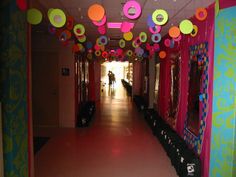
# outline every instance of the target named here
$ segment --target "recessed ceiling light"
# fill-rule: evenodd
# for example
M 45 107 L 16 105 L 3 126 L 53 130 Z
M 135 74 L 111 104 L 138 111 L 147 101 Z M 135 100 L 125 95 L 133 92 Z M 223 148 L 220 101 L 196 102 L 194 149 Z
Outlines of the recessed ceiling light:
M 178 0 L 173 0 L 173 2 L 176 2 Z

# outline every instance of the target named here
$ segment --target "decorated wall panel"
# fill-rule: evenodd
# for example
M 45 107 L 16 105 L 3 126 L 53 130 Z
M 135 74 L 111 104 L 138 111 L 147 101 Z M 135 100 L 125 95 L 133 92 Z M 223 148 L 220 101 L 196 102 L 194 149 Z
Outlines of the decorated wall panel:
M 214 74 L 214 94 L 212 128 L 211 148 L 210 167 L 210 176 L 224 177 L 227 176 L 236 176 L 235 148 L 236 112 L 235 107 L 236 109 L 236 84 L 236 70 L 235 72 L 236 64 L 236 17 L 235 15 L 236 7 L 232 7 L 225 9 L 221 10 L 216 18 L 215 24 L 215 51 Z
M 27 97 L 27 55 L 27 45 L 26 41 L 27 37 L 27 26 L 25 13 L 18 10 L 15 0 L 9 0 L 7 1 L 1 1 L 0 11 L 1 15 L 0 17 L 1 35 L 0 41 L 1 45 L 0 54 L 0 93 L 0 97 L 3 107 L 3 140 L 4 162 L 4 171 L 5 177 L 28 177 L 28 128 Z

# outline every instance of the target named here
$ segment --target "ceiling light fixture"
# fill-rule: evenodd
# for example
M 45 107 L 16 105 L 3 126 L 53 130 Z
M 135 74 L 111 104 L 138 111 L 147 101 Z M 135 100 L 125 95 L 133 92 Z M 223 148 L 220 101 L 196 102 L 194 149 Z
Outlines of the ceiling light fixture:
M 120 22 L 108 22 L 107 25 L 108 28 L 118 29 L 121 28 L 122 23 Z

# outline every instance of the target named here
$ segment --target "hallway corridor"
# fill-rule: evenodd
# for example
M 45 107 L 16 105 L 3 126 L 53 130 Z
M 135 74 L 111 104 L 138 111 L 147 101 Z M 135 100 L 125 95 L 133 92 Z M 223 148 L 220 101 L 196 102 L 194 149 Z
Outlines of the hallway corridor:
M 96 105 L 97 110 L 94 119 L 88 128 L 72 129 L 56 129 L 54 133 L 46 129 L 41 132 L 41 135 L 47 136 L 51 135 L 51 139 L 48 142 L 35 157 L 35 167 L 36 177 L 173 177 L 177 176 L 175 170 L 171 165 L 170 161 L 162 147 L 156 138 L 153 136 L 151 131 L 144 120 L 142 114 L 137 111 L 129 96 L 128 98 L 123 87 L 112 89 L 113 93 L 113 96 L 108 96 L 108 90 L 104 90 L 100 102 Z

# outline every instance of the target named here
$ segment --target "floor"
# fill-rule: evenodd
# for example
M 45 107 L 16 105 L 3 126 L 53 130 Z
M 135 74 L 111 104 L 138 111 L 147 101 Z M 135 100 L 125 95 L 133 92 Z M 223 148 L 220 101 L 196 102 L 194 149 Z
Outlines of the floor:
M 35 177 L 177 177 L 176 173 L 158 140 L 154 137 L 145 122 L 141 113 L 138 112 L 123 88 L 119 86 L 115 88 L 104 88 L 102 93 L 101 100 L 97 105 L 97 110 L 94 119 L 89 128 L 77 129 L 63 129 L 59 128 L 52 130 L 45 130 L 44 135 L 50 134 L 50 139 L 46 145 L 39 151 L 35 157 Z

